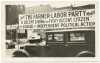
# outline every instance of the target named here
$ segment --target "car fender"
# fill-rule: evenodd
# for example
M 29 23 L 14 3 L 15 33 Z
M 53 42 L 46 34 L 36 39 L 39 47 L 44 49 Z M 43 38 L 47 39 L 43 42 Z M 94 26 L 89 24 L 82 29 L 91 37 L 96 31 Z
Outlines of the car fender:
M 13 52 L 13 57 L 29 57 L 30 55 L 28 52 L 23 49 L 19 49 L 21 50 L 15 50 L 17 51 Z
M 93 52 L 89 51 L 83 51 L 79 52 L 76 56 L 77 57 L 94 57 L 95 55 Z

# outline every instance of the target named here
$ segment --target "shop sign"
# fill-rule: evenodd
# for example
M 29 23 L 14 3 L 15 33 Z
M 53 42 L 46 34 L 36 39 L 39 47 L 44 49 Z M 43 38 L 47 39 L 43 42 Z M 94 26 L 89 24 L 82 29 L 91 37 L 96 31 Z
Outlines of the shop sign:
M 8 30 L 17 29 L 18 25 L 16 24 L 12 25 L 6 25 L 6 29 Z

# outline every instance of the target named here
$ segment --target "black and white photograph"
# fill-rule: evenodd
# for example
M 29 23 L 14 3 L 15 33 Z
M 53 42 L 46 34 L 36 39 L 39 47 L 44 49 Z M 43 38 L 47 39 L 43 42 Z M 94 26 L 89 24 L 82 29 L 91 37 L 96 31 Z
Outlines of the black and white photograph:
M 47 4 L 37 3 L 31 2 L 34 4 L 27 4 L 29 5 L 23 4 L 16 4 L 12 5 L 8 4 L 5 5 L 5 43 L 5 49 L 6 57 L 95 57 L 95 2 L 93 3 L 80 2 L 80 4 L 73 5 L 76 3 L 69 3 L 65 1 L 63 4 L 52 2 L 52 4 L 46 3 Z

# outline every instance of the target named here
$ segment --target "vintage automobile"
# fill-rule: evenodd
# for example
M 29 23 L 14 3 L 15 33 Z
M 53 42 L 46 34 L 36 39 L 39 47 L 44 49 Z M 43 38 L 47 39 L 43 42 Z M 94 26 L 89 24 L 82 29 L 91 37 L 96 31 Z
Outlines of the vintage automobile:
M 14 52 L 13 55 L 15 57 L 94 57 L 95 55 L 95 31 L 93 30 L 87 31 L 87 30 L 85 31 L 72 31 L 68 32 L 70 31 L 66 32 L 67 31 L 59 32 L 47 32 L 46 35 L 46 44 L 42 45 L 39 43 L 44 42 L 40 39 L 38 39 L 30 40 L 28 41 L 27 44 L 22 47 L 20 47 L 20 49 Z

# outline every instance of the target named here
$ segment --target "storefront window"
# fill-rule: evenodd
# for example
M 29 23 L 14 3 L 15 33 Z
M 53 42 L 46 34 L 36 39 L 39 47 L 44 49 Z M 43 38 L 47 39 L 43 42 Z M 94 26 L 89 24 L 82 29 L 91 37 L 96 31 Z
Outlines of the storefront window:
M 74 33 L 70 33 L 70 41 L 79 41 L 77 42 L 81 41 L 85 41 L 85 37 L 84 33 L 80 32 L 72 32 Z
M 21 33 L 18 33 L 18 38 L 20 39 L 27 38 L 27 31 L 25 30 L 20 30 L 19 32 Z
M 14 29 L 12 30 L 6 30 L 6 38 L 7 40 L 11 40 L 14 39 L 12 40 L 16 39 L 16 30 Z

